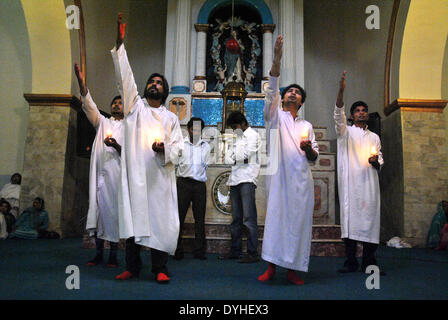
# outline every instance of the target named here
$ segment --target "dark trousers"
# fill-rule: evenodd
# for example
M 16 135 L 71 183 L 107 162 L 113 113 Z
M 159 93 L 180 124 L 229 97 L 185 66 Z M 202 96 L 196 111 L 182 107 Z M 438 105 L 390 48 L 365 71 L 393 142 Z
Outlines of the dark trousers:
M 140 255 L 140 251 L 142 246 L 135 243 L 135 238 L 131 237 L 126 240 L 126 267 L 127 271 L 131 272 L 134 276 L 138 276 L 141 270 L 142 266 L 142 261 Z M 168 261 L 169 254 L 168 253 L 151 248 L 152 272 L 156 275 L 161 272 L 167 274 L 168 270 L 166 265 Z
M 343 265 L 351 269 L 357 269 L 359 266 L 356 256 L 357 243 L 358 241 L 346 238 L 344 238 L 346 257 L 346 261 Z M 371 243 L 365 242 L 361 242 L 363 247 L 362 258 L 362 263 L 361 267 L 363 271 L 370 265 L 377 265 L 377 262 L 375 258 L 375 254 L 378 244 Z
M 206 250 L 205 227 L 204 223 L 206 208 L 206 183 L 194 180 L 194 179 L 178 177 L 177 182 L 178 210 L 179 214 L 180 228 L 176 253 L 179 254 L 183 252 L 181 244 L 182 238 L 182 234 L 185 218 L 191 202 L 194 220 L 195 239 L 194 243 L 193 252 L 196 255 L 204 255 Z
M 255 200 L 255 191 L 256 187 L 254 183 L 242 183 L 235 186 L 230 186 L 230 195 L 232 203 L 232 222 L 230 226 L 232 242 L 231 252 L 233 256 L 241 255 L 242 251 L 242 229 L 243 225 L 247 227 L 248 231 L 247 250 L 247 254 L 257 256 L 258 239 L 257 212 Z

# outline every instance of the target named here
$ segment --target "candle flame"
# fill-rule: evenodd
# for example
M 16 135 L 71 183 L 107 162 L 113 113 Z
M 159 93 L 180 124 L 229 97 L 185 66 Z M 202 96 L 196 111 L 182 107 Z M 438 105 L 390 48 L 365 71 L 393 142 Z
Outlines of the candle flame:
M 106 132 L 106 136 L 109 138 L 113 137 L 112 136 L 112 132 L 109 128 Z
M 370 154 L 373 156 L 377 155 L 378 153 L 375 146 L 372 146 L 370 150 Z
M 154 128 L 156 129 L 151 130 L 150 134 L 154 140 L 154 142 L 158 143 L 162 142 L 162 131 L 158 128 Z
M 301 136 L 302 140 L 308 140 L 308 133 L 309 132 L 305 131 L 303 132 L 302 132 Z

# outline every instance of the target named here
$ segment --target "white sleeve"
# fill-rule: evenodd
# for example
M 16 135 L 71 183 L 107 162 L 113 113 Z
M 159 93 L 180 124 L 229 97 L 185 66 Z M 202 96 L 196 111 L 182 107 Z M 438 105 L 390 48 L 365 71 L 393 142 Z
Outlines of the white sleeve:
M 112 56 L 114 64 L 117 84 L 118 89 L 122 97 L 123 104 L 123 108 L 124 116 L 131 112 L 133 107 L 137 101 L 138 97 L 138 93 L 137 88 L 131 67 L 128 60 L 127 54 L 123 43 L 118 50 L 114 47 L 111 51 Z
M 272 121 L 278 117 L 279 104 L 280 100 L 279 85 L 279 77 L 269 76 L 269 85 L 266 91 L 265 103 L 264 110 L 264 116 L 266 121 Z
M 101 114 L 98 109 L 98 108 L 90 94 L 89 90 L 86 95 L 87 96 L 81 96 L 82 108 L 82 109 L 86 115 L 89 121 L 96 130 L 100 124 Z
M 335 130 L 338 137 L 346 135 L 347 131 L 346 117 L 345 114 L 345 106 L 341 108 L 335 106 L 334 114 L 335 126 Z

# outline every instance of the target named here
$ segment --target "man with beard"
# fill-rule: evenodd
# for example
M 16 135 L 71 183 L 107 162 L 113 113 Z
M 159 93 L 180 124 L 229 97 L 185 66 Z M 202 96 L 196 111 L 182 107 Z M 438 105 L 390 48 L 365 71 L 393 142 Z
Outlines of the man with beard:
M 297 84 L 288 85 L 279 95 L 279 81 L 283 42 L 283 38 L 279 34 L 274 46 L 274 57 L 272 66 L 270 71 L 269 84 L 265 100 L 264 116 L 266 121 L 269 160 L 274 161 L 275 156 L 278 160 L 279 166 L 275 173 L 266 177 L 267 199 L 267 207 L 262 252 L 262 258 L 269 262 L 266 272 L 257 278 L 263 282 L 273 279 L 277 265 L 288 269 L 287 280 L 296 285 L 301 285 L 305 282 L 296 275 L 296 271 L 308 272 L 309 259 L 311 246 L 312 218 L 314 207 L 314 185 L 309 162 L 317 159 L 319 152 L 312 125 L 298 116 L 298 112 L 306 98 L 305 90 Z M 272 144 L 270 137 L 278 131 L 278 138 Z
M 92 147 L 90 164 L 89 183 L 89 208 L 87 218 L 86 228 L 91 235 L 95 235 L 96 249 L 96 254 L 94 258 L 88 262 L 88 266 L 95 266 L 103 262 L 103 257 L 104 241 L 107 240 L 110 244 L 110 249 L 108 267 L 117 267 L 117 249 L 119 240 L 118 213 L 118 185 L 120 181 L 120 159 L 122 139 L 122 128 L 123 112 L 121 95 L 114 97 L 111 103 L 111 117 L 107 118 L 101 115 L 86 86 L 85 77 L 76 63 L 75 65 L 75 73 L 79 84 L 82 104 L 82 108 L 89 121 L 96 130 L 96 135 Z
M 340 213 L 341 235 L 345 243 L 346 259 L 343 267 L 337 271 L 343 273 L 354 272 L 358 270 L 359 264 L 356 258 L 356 252 L 357 242 L 361 242 L 363 246 L 363 255 L 361 269 L 363 273 L 369 265 L 376 265 L 375 252 L 379 244 L 380 221 L 380 193 L 378 173 L 384 162 L 382 157 L 380 137 L 367 129 L 367 122 L 369 118 L 367 103 L 360 101 L 354 102 L 350 109 L 351 118 L 353 122 L 353 126 L 347 126 L 343 99 L 343 95 L 346 85 L 346 70 L 341 77 L 337 99 L 334 111 L 335 126 L 337 137 L 337 157 L 338 185 L 340 205 Z
M 121 177 L 119 200 L 119 219 L 120 237 L 126 239 L 126 271 L 117 276 L 117 280 L 126 280 L 139 275 L 142 264 L 140 257 L 141 246 L 151 247 L 152 269 L 158 283 L 168 283 L 170 279 L 168 275 L 167 264 L 169 254 L 174 255 L 176 249 L 179 230 L 179 221 L 176 183 L 174 166 L 183 147 L 183 139 L 178 118 L 163 105 L 169 93 L 169 86 L 164 76 L 155 73 L 150 76 L 147 82 L 143 98 L 139 97 L 133 75 L 123 43 L 125 32 L 125 24 L 121 24 L 122 14 L 119 14 L 118 21 L 117 43 L 115 48 L 111 50 L 120 92 L 123 98 L 123 102 L 125 118 L 124 123 L 124 140 L 122 148 Z

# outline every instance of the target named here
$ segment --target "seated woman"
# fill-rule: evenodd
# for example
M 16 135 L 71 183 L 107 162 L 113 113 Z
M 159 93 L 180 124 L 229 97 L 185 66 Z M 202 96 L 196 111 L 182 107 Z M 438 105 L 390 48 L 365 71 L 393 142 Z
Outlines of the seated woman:
M 35 198 L 33 202 L 33 206 L 25 210 L 19 217 L 16 222 L 14 232 L 10 234 L 10 237 L 16 237 L 26 239 L 37 239 L 40 233 L 44 231 L 48 228 L 49 220 L 48 214 L 45 210 L 44 200 L 40 198 Z
M 0 198 L 4 198 L 7 202 L 8 201 L 12 208 L 11 209 L 11 215 L 12 213 L 16 219 L 18 215 L 19 206 L 19 202 L 21 187 L 21 181 L 22 177 L 19 173 L 15 173 L 11 176 L 10 181 L 10 183 L 5 184 L 1 190 L 0 191 Z
M 11 206 L 9 202 L 1 198 L 0 203 L 0 219 L 5 220 L 5 226 L 7 234 L 12 232 L 12 230 L 16 220 L 14 216 L 11 212 Z M 2 219 L 1 216 L 4 218 Z
M 427 238 L 427 248 L 438 248 L 441 238 L 442 230 L 444 226 L 448 221 L 448 201 L 441 201 L 438 205 L 437 212 L 434 216 L 431 223 Z

